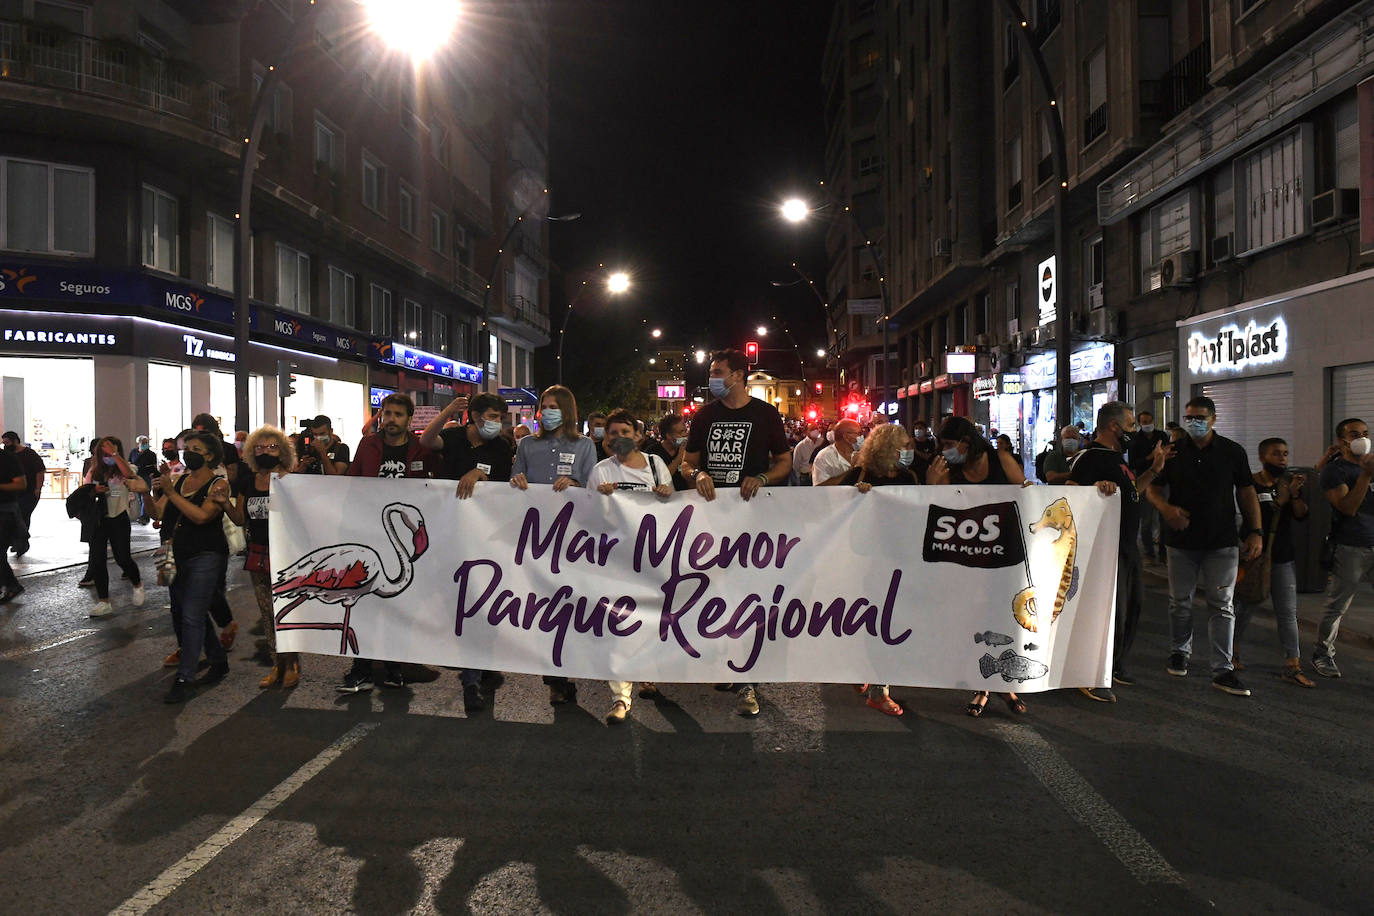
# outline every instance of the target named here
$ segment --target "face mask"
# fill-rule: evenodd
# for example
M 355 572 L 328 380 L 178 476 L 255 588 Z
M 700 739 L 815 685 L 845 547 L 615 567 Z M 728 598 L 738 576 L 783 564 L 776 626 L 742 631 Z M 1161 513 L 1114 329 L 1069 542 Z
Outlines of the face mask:
M 497 420 L 481 420 L 477 427 L 480 438 L 488 441 L 494 439 L 500 434 L 502 427 L 501 421 Z
M 944 458 L 949 465 L 960 465 L 965 463 L 966 455 L 959 450 L 955 445 L 942 452 Z
M 1262 467 L 1271 477 L 1278 478 L 1282 477 L 1287 472 L 1287 467 L 1265 462 Z
M 929 431 L 925 429 L 918 429 L 915 434 L 915 439 L 922 441 L 929 439 L 930 435 Z
M 162 452 L 163 457 L 169 461 L 173 461 L 177 460 L 179 453 L 174 449 L 164 449 Z
M 687 436 L 679 436 L 675 438 L 676 445 L 681 446 L 685 444 L 688 438 Z
M 268 453 L 255 456 L 255 462 L 260 469 L 266 470 L 270 470 L 278 466 L 280 462 L 280 456 Z
M 865 436 L 858 436 L 855 440 L 852 446 L 853 450 L 857 452 L 861 449 L 863 445 L 865 440 Z
M 1206 437 L 1208 433 L 1208 423 L 1206 419 L 1202 418 L 1189 418 L 1185 417 L 1182 422 L 1182 426 L 1186 433 L 1192 438 L 1196 440 L 1200 440 Z
M 114 457 L 106 456 L 102 458 L 103 463 L 107 466 L 113 466 L 117 463 Z
M 1129 447 L 1135 435 L 1134 431 L 1122 430 L 1118 432 L 1118 438 L 1119 442 L 1123 448 Z
M 819 439 L 820 435 L 819 431 L 813 431 L 808 434 L 808 438 L 814 441 Z
M 622 460 L 635 450 L 635 443 L 633 439 L 628 437 L 615 437 L 609 441 L 609 448 L 612 453 Z
M 1371 439 L 1367 436 L 1352 440 L 1349 444 L 1350 450 L 1354 456 L 1361 457 L 1367 454 L 1371 451 Z
M 149 444 L 143 443 L 138 446 L 139 451 L 148 451 L 150 448 Z
M 903 449 L 899 450 L 897 462 L 898 466 L 904 468 L 909 467 L 914 459 L 914 449 Z
M 206 463 L 205 456 L 197 452 L 187 450 L 183 452 L 182 460 L 187 470 L 194 471 L 201 469 Z
M 1142 424 L 1140 427 L 1140 431 L 1148 434 L 1153 432 L 1155 428 L 1153 424 Z
M 549 430 L 553 430 L 558 428 L 562 425 L 563 419 L 561 410 L 556 408 L 547 408 L 542 411 L 541 419 L 544 429 Z
M 710 392 L 712 396 L 718 399 L 723 399 L 728 393 L 730 387 L 723 378 L 711 377 L 708 383 Z
M 1067 454 L 1072 454 L 1077 452 L 1080 446 L 1079 440 L 1075 439 L 1069 439 L 1067 440 L 1063 440 L 1062 445 L 1063 451 Z
M 604 439 L 604 428 L 593 428 L 591 431 L 592 438 L 597 441 L 600 441 Z
M 13 452 L 17 451 L 17 444 L 13 443 L 5 443 L 3 447 L 5 451 Z

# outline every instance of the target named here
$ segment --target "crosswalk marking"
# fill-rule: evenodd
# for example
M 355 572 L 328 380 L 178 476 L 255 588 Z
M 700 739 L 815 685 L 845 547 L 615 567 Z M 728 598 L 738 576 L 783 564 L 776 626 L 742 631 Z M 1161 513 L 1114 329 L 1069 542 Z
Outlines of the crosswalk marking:
M 87 628 L 76 631 L 46 642 L 35 645 L 15 647 L 0 654 L 0 660 L 9 660 L 44 651 L 74 642 L 100 632 L 96 629 Z

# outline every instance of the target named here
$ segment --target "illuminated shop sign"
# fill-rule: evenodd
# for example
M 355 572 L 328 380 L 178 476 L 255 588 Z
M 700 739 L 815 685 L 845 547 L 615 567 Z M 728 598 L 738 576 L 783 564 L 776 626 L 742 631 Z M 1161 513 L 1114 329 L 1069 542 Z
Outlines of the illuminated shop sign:
M 1283 317 L 1275 317 L 1271 322 L 1257 322 L 1252 318 L 1243 328 L 1234 323 L 1223 326 L 1213 334 L 1193 331 L 1188 338 L 1186 347 L 1188 369 L 1194 373 L 1213 373 L 1238 372 L 1253 367 L 1281 362 L 1288 355 L 1288 332 Z

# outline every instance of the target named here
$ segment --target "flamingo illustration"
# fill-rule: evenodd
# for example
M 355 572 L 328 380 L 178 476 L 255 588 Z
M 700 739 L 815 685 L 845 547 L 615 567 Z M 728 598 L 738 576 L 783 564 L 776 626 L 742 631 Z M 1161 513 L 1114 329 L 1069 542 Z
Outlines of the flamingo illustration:
M 273 597 L 292 600 L 275 615 L 276 630 L 316 629 L 341 631 L 340 654 L 346 655 L 350 648 L 356 656 L 359 652 L 355 634 L 349 623 L 352 607 L 363 597 L 369 595 L 387 599 L 403 593 L 412 582 L 414 570 L 413 564 L 428 548 L 428 536 L 422 514 L 413 505 L 397 502 L 386 505 L 381 514 L 385 531 L 398 555 L 400 567 L 395 579 L 387 575 L 381 557 L 374 549 L 364 544 L 350 543 L 318 548 L 279 572 L 273 588 Z M 345 611 L 342 623 L 283 622 L 288 614 L 311 598 L 327 604 L 342 604 Z M 407 550 L 397 529 L 397 518 L 411 532 L 412 548 Z

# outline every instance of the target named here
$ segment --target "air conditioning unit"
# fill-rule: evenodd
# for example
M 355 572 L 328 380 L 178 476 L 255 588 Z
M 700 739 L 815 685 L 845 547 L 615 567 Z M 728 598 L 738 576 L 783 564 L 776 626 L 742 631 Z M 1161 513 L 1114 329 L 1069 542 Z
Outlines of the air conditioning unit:
M 1022 334 L 1018 331 L 1010 333 L 1008 347 L 1009 351 L 1014 353 L 1020 351 L 1024 345 Z
M 933 378 L 934 372 L 933 373 L 934 360 L 928 359 L 918 361 L 918 376 L 920 380 L 927 380 Z
M 1019 318 L 1013 318 L 1008 321 L 1008 333 L 1009 337 L 1014 337 L 1020 333 Z
M 934 256 L 939 257 L 949 257 L 952 253 L 952 248 L 953 240 L 949 238 L 936 238 L 934 241 Z
M 1158 271 L 1158 281 L 1159 287 L 1168 287 L 1186 284 L 1195 278 L 1197 270 L 1197 250 L 1190 249 L 1169 254 L 1153 269 Z M 1154 285 L 1153 270 L 1151 280 L 1151 288 L 1159 288 Z
M 1311 222 L 1314 227 L 1343 220 L 1357 217 L 1359 209 L 1359 197 L 1357 189 L 1343 188 L 1336 188 L 1311 198 Z
M 1212 239 L 1210 248 L 1211 260 L 1214 264 L 1234 259 L 1235 255 L 1235 241 L 1233 233 L 1225 233 Z
M 1036 348 L 1041 347 L 1049 341 L 1049 337 L 1044 326 L 1037 326 L 1029 330 L 1024 336 L 1025 345 L 1029 348 Z
M 1089 313 L 1087 325 L 1087 333 L 1089 337 L 1104 338 L 1117 336 L 1117 314 L 1112 310 L 1103 308 Z
M 1101 309 L 1103 305 L 1103 294 L 1102 283 L 1090 285 L 1087 291 L 1087 302 L 1090 309 Z

